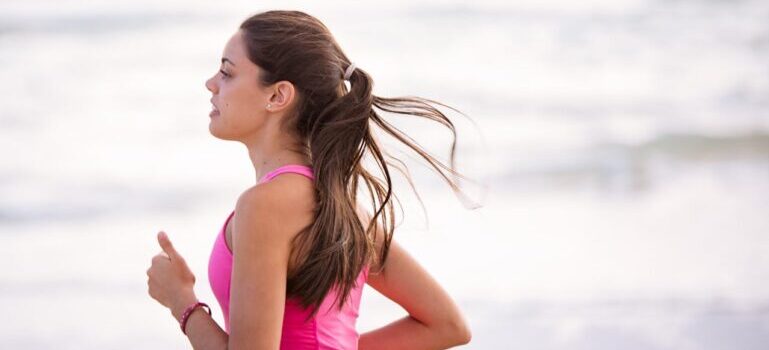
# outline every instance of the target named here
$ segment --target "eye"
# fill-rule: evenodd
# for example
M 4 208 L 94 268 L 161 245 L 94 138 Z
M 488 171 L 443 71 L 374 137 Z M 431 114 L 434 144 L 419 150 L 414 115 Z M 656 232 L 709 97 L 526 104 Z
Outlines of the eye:
M 219 70 L 220 73 L 225 77 L 230 77 L 230 75 L 224 71 L 223 70 Z

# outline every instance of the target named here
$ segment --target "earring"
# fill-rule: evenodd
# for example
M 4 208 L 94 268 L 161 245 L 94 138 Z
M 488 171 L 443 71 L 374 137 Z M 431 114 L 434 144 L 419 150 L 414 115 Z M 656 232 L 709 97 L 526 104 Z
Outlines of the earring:
M 267 109 L 271 108 L 271 104 L 268 103 L 266 106 L 266 108 L 269 108 Z

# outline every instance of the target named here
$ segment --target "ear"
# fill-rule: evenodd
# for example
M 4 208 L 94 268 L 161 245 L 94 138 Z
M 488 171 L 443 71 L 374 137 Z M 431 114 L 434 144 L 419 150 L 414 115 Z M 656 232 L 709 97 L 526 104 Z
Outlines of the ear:
M 268 101 L 269 105 L 268 111 L 273 112 L 279 112 L 288 109 L 293 103 L 296 97 L 296 90 L 293 84 L 288 81 L 280 81 L 273 84 L 272 89 L 272 93 Z

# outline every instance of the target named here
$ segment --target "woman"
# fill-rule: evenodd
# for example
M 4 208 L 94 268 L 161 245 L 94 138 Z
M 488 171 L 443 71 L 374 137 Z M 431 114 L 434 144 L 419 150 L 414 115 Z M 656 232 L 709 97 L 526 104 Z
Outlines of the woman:
M 194 296 L 195 277 L 162 230 L 157 237 L 163 252 L 155 256 L 148 271 L 149 295 L 171 310 L 195 349 L 440 349 L 470 342 L 470 331 L 455 303 L 434 279 L 392 239 L 394 220 L 389 166 L 369 126 L 375 125 L 415 150 L 458 192 L 458 187 L 449 175 L 461 176 L 451 167 L 446 167 L 381 118 L 375 110 L 424 117 L 441 123 L 454 132 L 453 123 L 423 98 L 385 98 L 372 95 L 372 78 L 347 58 L 327 28 L 315 18 L 298 11 L 269 11 L 247 18 L 225 46 L 221 70 L 204 84 L 213 95 L 209 131 L 217 138 L 242 142 L 247 148 L 256 174 L 256 185 L 243 192 L 218 235 L 209 262 L 209 280 L 224 314 L 225 330 L 212 319 L 210 310 Z M 360 335 L 354 329 L 363 284 L 367 284 L 403 307 L 410 315 L 380 328 Z M 356 196 L 360 181 L 369 192 L 373 216 L 361 207 Z M 384 176 L 384 181 L 364 169 L 361 159 L 369 153 Z M 451 149 L 453 162 L 455 138 Z

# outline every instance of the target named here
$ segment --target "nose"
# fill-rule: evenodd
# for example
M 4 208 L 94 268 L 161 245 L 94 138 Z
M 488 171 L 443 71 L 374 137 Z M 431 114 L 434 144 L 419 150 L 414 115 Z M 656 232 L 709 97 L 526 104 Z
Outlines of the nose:
M 216 85 L 214 82 L 214 77 L 212 77 L 207 80 L 206 79 L 205 85 L 207 89 L 213 93 L 216 93 L 217 86 Z

